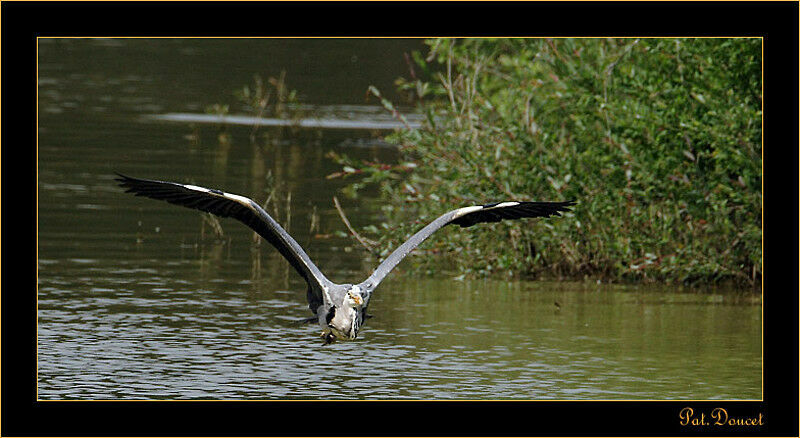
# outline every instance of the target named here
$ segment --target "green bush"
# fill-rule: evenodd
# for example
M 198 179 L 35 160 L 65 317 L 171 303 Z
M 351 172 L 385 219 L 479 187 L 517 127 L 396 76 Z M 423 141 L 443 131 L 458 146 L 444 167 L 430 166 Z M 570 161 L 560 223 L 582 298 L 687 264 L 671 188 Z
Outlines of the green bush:
M 428 54 L 415 53 L 411 77 L 397 82 L 427 119 L 421 128 L 401 131 L 388 137 L 401 147 L 402 165 L 390 167 L 338 158 L 350 168 L 360 168 L 370 181 L 379 184 L 389 203 L 385 210 L 388 223 L 408 225 L 383 227 L 381 245 L 384 255 L 419 227 L 419 223 L 435 218 L 445 210 L 469 204 L 505 200 L 578 200 L 574 212 L 562 218 L 494 224 L 438 235 L 422 246 L 452 256 L 459 271 L 470 276 L 503 273 L 527 277 L 547 275 L 692 283 L 716 283 L 730 280 L 742 286 L 761 283 L 761 39 L 743 39 L 502 39 L 430 40 Z

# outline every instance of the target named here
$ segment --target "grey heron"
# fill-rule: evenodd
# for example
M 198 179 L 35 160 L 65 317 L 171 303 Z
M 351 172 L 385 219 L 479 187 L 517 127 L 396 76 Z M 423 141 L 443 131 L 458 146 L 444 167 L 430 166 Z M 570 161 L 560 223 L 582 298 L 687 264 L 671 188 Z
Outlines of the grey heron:
M 347 340 L 355 339 L 364 320 L 371 295 L 388 273 L 414 249 L 437 230 L 449 224 L 467 227 L 477 224 L 512 219 L 559 216 L 573 205 L 575 201 L 555 202 L 537 202 L 509 201 L 463 207 L 447 212 L 431 222 L 412 236 L 385 259 L 366 280 L 357 284 L 336 284 L 327 279 L 299 244 L 257 203 L 246 197 L 193 185 L 129 177 L 118 173 L 117 181 L 127 192 L 214 214 L 221 217 L 231 217 L 240 221 L 252 229 L 274 246 L 308 284 L 306 297 L 314 317 L 307 319 L 311 322 L 316 321 L 324 329 L 322 334 L 326 344 L 336 339 Z

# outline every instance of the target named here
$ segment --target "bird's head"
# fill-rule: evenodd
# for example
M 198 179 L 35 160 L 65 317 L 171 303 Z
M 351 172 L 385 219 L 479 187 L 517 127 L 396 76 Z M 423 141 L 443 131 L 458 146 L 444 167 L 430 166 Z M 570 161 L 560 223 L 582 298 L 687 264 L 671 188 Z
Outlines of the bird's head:
M 364 304 L 364 300 L 362 294 L 362 290 L 357 285 L 353 285 L 347 292 L 344 297 L 343 304 L 348 307 L 354 308 L 358 308 Z

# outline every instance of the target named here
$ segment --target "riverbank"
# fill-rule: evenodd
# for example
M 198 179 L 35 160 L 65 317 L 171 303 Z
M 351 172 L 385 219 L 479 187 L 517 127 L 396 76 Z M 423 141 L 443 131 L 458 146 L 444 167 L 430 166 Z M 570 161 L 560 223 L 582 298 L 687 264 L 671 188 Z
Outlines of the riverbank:
M 761 39 L 470 39 L 457 41 L 441 39 L 428 41 L 429 51 L 409 56 L 409 76 L 396 82 L 427 119 L 420 128 L 400 130 L 386 139 L 401 147 L 401 165 L 336 158 L 363 181 L 378 184 L 386 203 L 383 229 L 366 229 L 361 233 L 378 241 L 376 253 L 387 254 L 420 226 L 451 207 L 507 200 L 578 200 L 577 206 L 561 218 L 502 223 L 443 233 L 422 246 L 424 254 L 447 254 L 460 274 L 469 277 L 495 276 L 568 278 L 620 282 L 657 282 L 688 285 L 732 284 L 740 288 L 761 288 L 761 210 Z

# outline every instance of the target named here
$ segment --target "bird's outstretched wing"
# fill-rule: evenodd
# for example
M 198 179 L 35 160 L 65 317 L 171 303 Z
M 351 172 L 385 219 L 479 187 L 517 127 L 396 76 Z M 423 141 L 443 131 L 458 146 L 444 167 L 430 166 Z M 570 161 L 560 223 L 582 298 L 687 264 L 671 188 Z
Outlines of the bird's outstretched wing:
M 260 206 L 249 198 L 212 189 L 176 183 L 134 178 L 117 173 L 119 185 L 137 196 L 143 196 L 210 213 L 222 217 L 231 217 L 240 221 L 255 231 L 276 248 L 291 265 L 307 282 L 315 294 L 319 294 L 322 288 L 331 284 L 315 265 L 297 242 Z
M 512 202 L 495 203 L 479 206 L 471 206 L 453 210 L 442 215 L 419 231 L 399 247 L 380 264 L 369 278 L 362 283 L 360 287 L 370 293 L 374 290 L 387 274 L 415 248 L 436 231 L 449 224 L 456 224 L 462 227 L 469 227 L 478 223 L 493 222 L 498 222 L 505 219 L 513 219 L 556 216 L 561 216 L 560 212 L 569 211 L 569 207 L 575 204 L 575 201 L 555 202 Z

